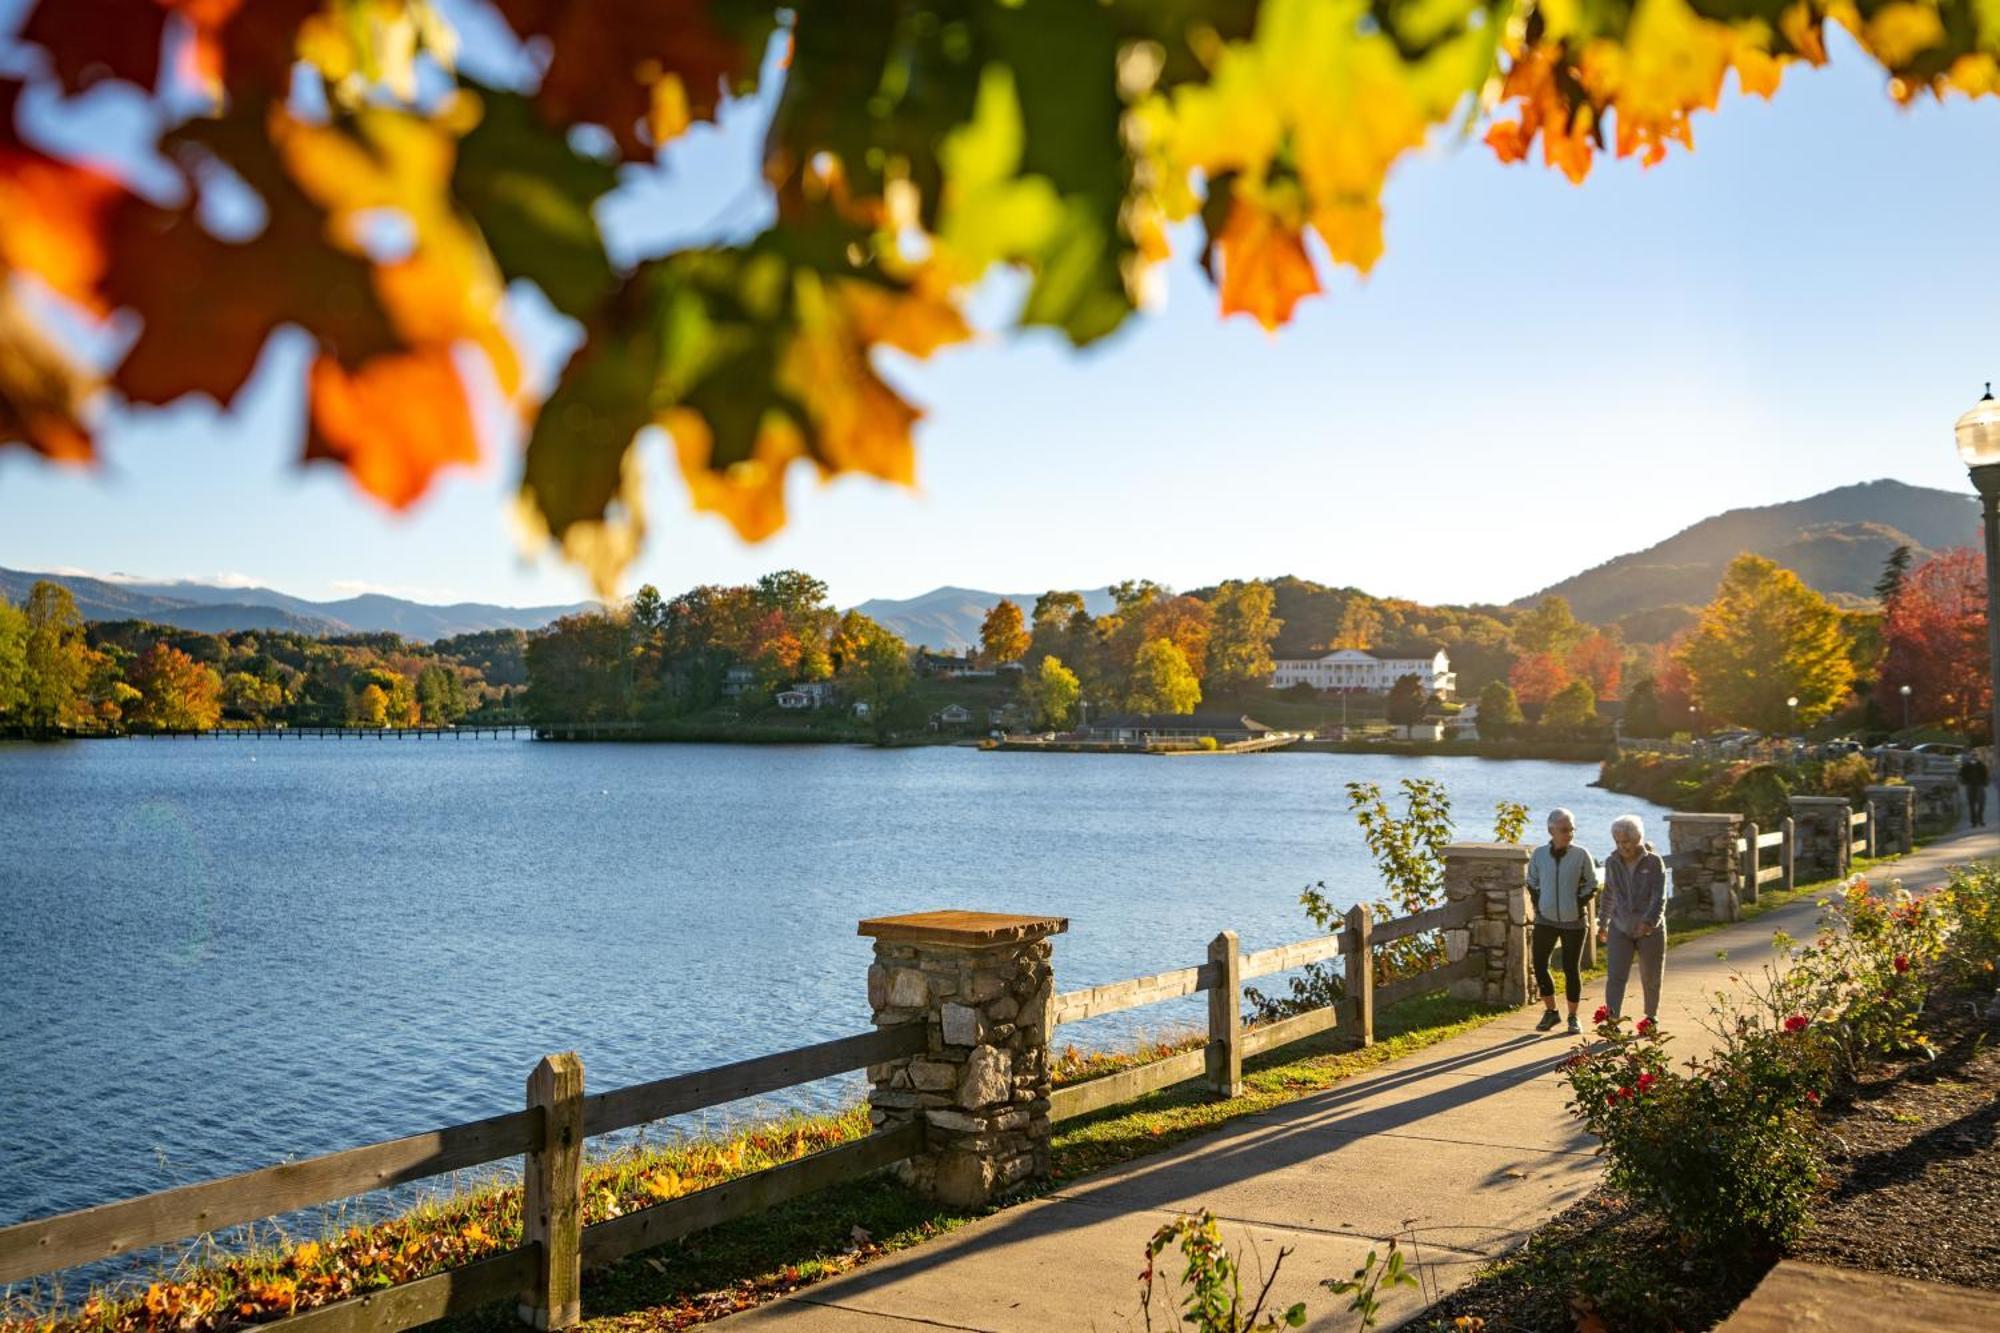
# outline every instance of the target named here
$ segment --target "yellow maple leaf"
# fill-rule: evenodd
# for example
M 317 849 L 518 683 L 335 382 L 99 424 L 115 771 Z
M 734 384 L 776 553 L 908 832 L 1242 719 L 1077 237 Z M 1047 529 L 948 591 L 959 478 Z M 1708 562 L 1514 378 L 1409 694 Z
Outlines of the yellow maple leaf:
M 1297 301 L 1320 290 L 1313 264 L 1305 250 L 1301 230 L 1239 192 L 1217 245 L 1221 266 L 1220 291 L 1223 314 L 1248 313 L 1269 331 L 1287 322 Z
M 724 516 L 744 541 L 759 541 L 781 529 L 785 521 L 784 479 L 791 463 L 806 454 L 796 427 L 775 418 L 767 418 L 754 443 L 751 457 L 733 463 L 719 471 L 712 468 L 713 436 L 700 413 L 685 408 L 669 410 L 661 420 L 674 442 L 676 457 L 695 509 Z

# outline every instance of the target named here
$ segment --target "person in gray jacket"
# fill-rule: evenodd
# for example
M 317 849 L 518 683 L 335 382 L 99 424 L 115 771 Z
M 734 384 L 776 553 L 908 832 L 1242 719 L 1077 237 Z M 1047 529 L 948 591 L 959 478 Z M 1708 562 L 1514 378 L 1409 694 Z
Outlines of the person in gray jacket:
M 1648 1031 L 1657 1031 L 1657 1012 L 1663 978 L 1666 902 L 1664 861 L 1646 841 L 1643 820 L 1635 814 L 1615 819 L 1610 829 L 1617 850 L 1605 861 L 1605 887 L 1599 939 L 1607 948 L 1606 1007 L 1614 1019 L 1620 1016 L 1633 959 L 1637 955 Z
M 1531 950 L 1538 987 L 1546 1009 L 1537 1031 L 1548 1031 L 1559 1023 L 1553 980 L 1548 968 L 1557 943 L 1562 945 L 1569 1034 L 1579 1034 L 1578 1009 L 1581 996 L 1579 965 L 1587 927 L 1586 908 L 1599 887 L 1594 859 L 1588 850 L 1574 843 L 1574 816 L 1560 807 L 1548 815 L 1549 842 L 1533 850 L 1526 874 L 1535 913 Z

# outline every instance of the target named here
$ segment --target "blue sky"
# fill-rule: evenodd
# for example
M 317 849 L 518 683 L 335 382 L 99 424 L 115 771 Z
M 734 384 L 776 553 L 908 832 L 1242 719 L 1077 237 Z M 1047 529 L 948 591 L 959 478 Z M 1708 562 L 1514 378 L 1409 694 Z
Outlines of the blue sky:
M 1275 337 L 1242 319 L 1223 321 L 1185 243 L 1170 266 L 1166 307 L 1084 354 L 1049 336 L 998 337 L 886 370 L 921 405 L 919 490 L 794 476 L 791 527 L 766 544 L 745 546 L 719 520 L 690 512 L 662 449 L 648 455 L 653 536 L 627 581 L 676 589 L 795 565 L 827 578 L 838 601 L 913 594 L 943 583 L 1020 591 L 1146 576 L 1180 587 L 1284 572 L 1432 601 L 1510 600 L 1728 507 L 1771 503 L 1878 476 L 1968 491 L 1949 427 L 2000 366 L 1991 219 L 2000 215 L 2000 105 L 1895 108 L 1856 51 L 1842 44 L 1830 69 L 1792 72 L 1774 103 L 1734 97 L 1696 124 L 1697 150 L 1651 170 L 1605 160 L 1580 190 L 1545 168 L 1499 167 L 1480 144 L 1446 141 L 1400 167 L 1386 192 L 1388 254 L 1366 283 L 1341 273 Z M 96 475 L 50 469 L 11 449 L 0 453 L 0 566 L 248 580 L 319 598 L 376 588 L 430 600 L 555 601 L 585 596 L 586 580 L 551 556 L 524 561 L 508 521 L 516 443 L 503 439 L 478 471 L 451 474 L 407 516 L 380 511 L 334 469 L 297 467 L 300 345 L 282 337 L 233 412 L 194 402 L 116 419 Z M 679 144 L 656 179 L 633 181 L 602 215 L 625 254 L 757 228 L 764 215 L 752 163 L 763 108 L 752 102 Z M 100 145 L 136 129 L 131 103 L 101 90 L 80 110 L 33 109 L 49 137 Z M 545 375 L 561 364 L 561 332 L 530 308 L 520 320 Z M 474 31 L 468 63 L 498 59 Z

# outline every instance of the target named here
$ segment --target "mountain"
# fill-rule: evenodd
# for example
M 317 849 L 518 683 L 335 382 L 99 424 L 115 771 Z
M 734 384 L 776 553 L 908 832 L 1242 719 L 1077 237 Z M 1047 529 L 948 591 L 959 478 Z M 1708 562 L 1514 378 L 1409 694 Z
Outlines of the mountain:
M 980 628 L 986 614 L 1002 599 L 1014 601 L 1029 618 L 1039 594 L 995 593 L 947 586 L 907 599 L 871 599 L 854 608 L 897 634 L 911 645 L 924 645 L 936 650 L 960 651 L 978 646 Z M 1107 588 L 1082 591 L 1086 610 L 1093 615 L 1103 615 L 1115 605 Z
M 47 580 L 69 588 L 86 620 L 99 621 L 137 619 L 211 633 L 238 630 L 282 630 L 317 636 L 388 632 L 419 642 L 484 630 L 509 628 L 536 629 L 564 615 L 588 608 L 590 603 L 520 608 L 478 603 L 431 605 L 377 593 L 329 602 L 315 602 L 263 587 L 223 586 L 181 581 L 161 582 L 115 581 L 79 575 L 0 570 L 0 596 L 21 605 L 35 581 Z
M 1618 557 L 1515 602 L 1526 607 L 1551 594 L 1566 597 L 1579 618 L 1601 624 L 1620 623 L 1629 639 L 1657 642 L 1692 621 L 1694 609 L 1708 603 L 1729 560 L 1748 550 L 1796 571 L 1813 588 L 1845 605 L 1869 605 L 1885 560 L 1898 545 L 1910 545 L 1918 562 L 1937 550 L 1980 541 L 1977 499 L 1967 494 L 1882 480 L 1840 487 L 1802 500 L 1730 511 L 1705 519 L 1646 549 Z

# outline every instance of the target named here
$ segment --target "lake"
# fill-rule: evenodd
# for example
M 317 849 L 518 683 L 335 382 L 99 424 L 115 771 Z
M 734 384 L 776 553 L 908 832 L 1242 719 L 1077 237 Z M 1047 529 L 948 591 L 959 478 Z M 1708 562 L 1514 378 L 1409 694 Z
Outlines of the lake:
M 0 1224 L 518 1108 L 527 1071 L 547 1051 L 576 1049 L 596 1090 L 866 1030 L 869 942 L 854 933 L 861 917 L 948 907 L 1067 915 L 1071 930 L 1054 941 L 1061 990 L 1200 962 L 1217 930 L 1234 927 L 1247 951 L 1314 934 L 1296 904 L 1301 887 L 1322 879 L 1342 904 L 1376 895 L 1377 881 L 1345 802 L 1344 782 L 1429 776 L 1449 785 L 1464 837 L 1490 838 L 1493 803 L 1505 797 L 1576 810 L 1581 841 L 1603 856 L 1613 815 L 1637 808 L 1664 843 L 1664 810 L 1589 787 L 1595 766 L 1571 763 L 1287 754 L 1174 758 L 980 753 L 970 750 L 262 738 L 103 741 L 0 749 Z M 1197 998 L 1062 1029 L 1063 1039 L 1104 1044 L 1201 1016 Z M 790 1104 L 821 1105 L 858 1096 L 858 1075 L 800 1090 Z

